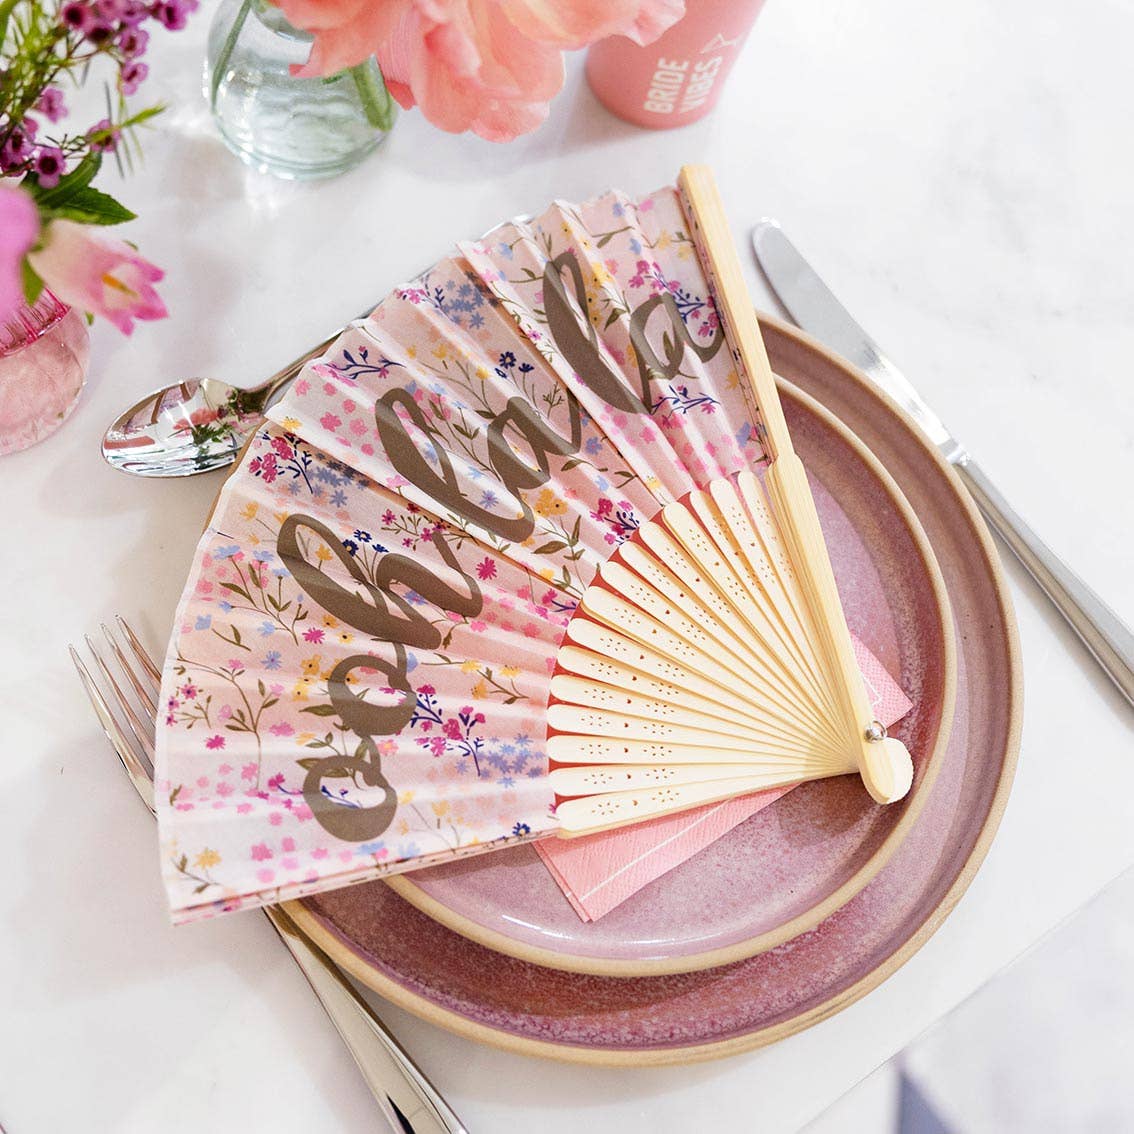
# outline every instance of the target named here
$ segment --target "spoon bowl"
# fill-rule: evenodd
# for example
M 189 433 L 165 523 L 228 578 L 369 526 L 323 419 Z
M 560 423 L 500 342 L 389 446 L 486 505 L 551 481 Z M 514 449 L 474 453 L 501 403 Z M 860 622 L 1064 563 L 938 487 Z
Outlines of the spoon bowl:
M 214 378 L 190 378 L 147 395 L 123 413 L 106 431 L 100 448 L 110 466 L 133 475 L 158 478 L 191 476 L 232 465 L 248 440 L 263 421 L 265 412 L 309 361 L 322 355 L 341 333 L 341 329 L 256 387 L 244 390 Z
M 147 477 L 181 477 L 223 468 L 233 463 L 248 438 L 262 422 L 268 399 L 264 387 L 244 391 L 217 379 L 193 378 L 147 395 L 118 418 L 107 431 L 102 442 L 102 455 L 112 466 L 126 472 Z

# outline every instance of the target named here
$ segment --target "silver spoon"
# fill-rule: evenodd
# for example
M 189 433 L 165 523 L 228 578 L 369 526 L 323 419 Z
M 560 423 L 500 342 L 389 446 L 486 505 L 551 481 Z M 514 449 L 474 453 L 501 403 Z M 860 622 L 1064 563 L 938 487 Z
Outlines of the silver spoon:
M 192 378 L 149 394 L 121 415 L 107 430 L 100 445 L 103 456 L 115 469 L 145 477 L 184 477 L 225 467 L 233 463 L 249 438 L 262 423 L 264 414 L 308 362 L 324 353 L 346 328 L 342 328 L 257 386 L 244 390 L 214 378 Z

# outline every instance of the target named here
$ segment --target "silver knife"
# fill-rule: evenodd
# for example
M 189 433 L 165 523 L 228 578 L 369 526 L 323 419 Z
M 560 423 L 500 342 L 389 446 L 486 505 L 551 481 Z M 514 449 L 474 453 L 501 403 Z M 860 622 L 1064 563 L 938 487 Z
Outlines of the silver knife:
M 905 377 L 855 321 L 784 234 L 776 220 L 764 220 L 751 233 L 754 252 L 768 282 L 796 324 L 864 372 L 879 387 L 907 412 L 957 471 L 985 517 L 1074 630 L 1129 703 L 1134 704 L 1134 634 L 1104 602 L 1040 540 L 1009 505 L 959 441 L 950 432 Z

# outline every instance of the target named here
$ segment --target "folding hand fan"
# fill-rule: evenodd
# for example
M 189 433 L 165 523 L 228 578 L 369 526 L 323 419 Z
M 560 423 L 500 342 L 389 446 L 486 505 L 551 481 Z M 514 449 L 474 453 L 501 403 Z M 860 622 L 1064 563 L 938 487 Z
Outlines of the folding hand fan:
M 721 208 L 707 170 L 686 167 L 678 184 L 636 202 L 613 192 L 581 206 L 558 203 L 533 222 L 504 224 L 390 295 L 299 379 L 226 486 L 204 539 L 166 671 L 167 716 L 159 747 L 168 878 L 174 909 L 295 894 L 548 833 L 585 833 L 779 785 L 856 771 L 879 803 L 901 798 L 912 781 L 909 753 L 873 719 L 803 468 L 794 452 Z

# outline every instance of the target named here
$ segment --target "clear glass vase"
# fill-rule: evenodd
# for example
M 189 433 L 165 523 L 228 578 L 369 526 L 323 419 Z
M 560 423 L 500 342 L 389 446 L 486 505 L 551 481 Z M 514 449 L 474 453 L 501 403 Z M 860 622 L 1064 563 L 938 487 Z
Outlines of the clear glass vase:
M 250 165 L 284 178 L 305 179 L 335 176 L 357 165 L 382 142 L 391 128 L 397 111 L 374 59 L 328 78 L 293 78 L 290 67 L 306 61 L 313 36 L 292 26 L 279 9 L 263 0 L 222 0 L 209 30 L 204 90 L 217 125 L 228 147 Z
M 85 317 L 45 291 L 34 305 L 25 306 L 6 324 L 0 324 L 0 456 L 22 450 L 54 433 L 74 409 L 86 378 L 89 359 L 89 335 Z

